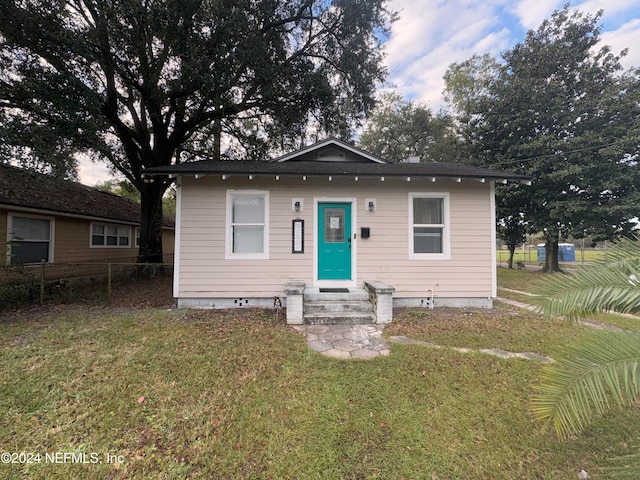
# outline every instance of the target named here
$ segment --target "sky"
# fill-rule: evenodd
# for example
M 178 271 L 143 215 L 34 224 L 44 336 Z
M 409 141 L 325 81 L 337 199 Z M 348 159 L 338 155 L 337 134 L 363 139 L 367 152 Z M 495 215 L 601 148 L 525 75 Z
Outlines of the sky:
M 392 27 L 391 35 L 386 46 L 386 61 L 391 87 L 402 93 L 405 98 L 425 102 L 435 111 L 443 106 L 442 93 L 444 87 L 443 76 L 451 63 L 464 61 L 475 53 L 480 54 L 489 53 L 496 57 L 502 52 L 523 41 L 528 30 L 536 30 L 545 18 L 549 18 L 554 11 L 562 9 L 567 0 L 391 0 L 389 8 L 399 13 L 399 19 Z M 629 48 L 629 54 L 621 60 L 625 69 L 633 66 L 640 67 L 640 0 L 589 0 L 572 2 L 571 7 L 593 14 L 601 9 L 605 12 L 599 23 L 603 43 L 612 47 L 613 53 L 617 54 L 625 48 Z
M 386 64 L 389 74 L 386 88 L 392 88 L 403 94 L 405 98 L 424 102 L 435 111 L 443 107 L 444 74 L 451 63 L 464 61 L 475 53 L 480 54 L 489 53 L 496 57 L 502 52 L 523 41 L 528 30 L 534 30 L 555 11 L 562 8 L 567 0 L 390 0 L 389 6 L 391 10 L 398 12 L 399 19 L 392 25 L 391 34 L 386 44 Z M 600 21 L 602 43 L 612 47 L 613 53 L 617 54 L 625 48 L 629 49 L 628 55 L 621 60 L 625 70 L 633 66 L 640 67 L 640 0 L 588 0 L 571 2 L 571 6 L 592 14 L 604 9 L 604 15 Z M 105 164 L 82 161 L 79 168 L 80 182 L 91 185 L 109 178 L 110 174 Z

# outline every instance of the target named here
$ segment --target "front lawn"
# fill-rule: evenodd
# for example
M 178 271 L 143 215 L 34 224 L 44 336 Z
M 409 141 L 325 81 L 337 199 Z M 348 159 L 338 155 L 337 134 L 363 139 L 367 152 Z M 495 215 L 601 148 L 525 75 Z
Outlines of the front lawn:
M 368 361 L 330 359 L 308 349 L 303 336 L 276 320 L 273 313 L 260 310 L 208 311 L 179 311 L 65 307 L 50 313 L 14 314 L 0 322 L 0 451 L 40 453 L 40 463 L 0 465 L 1 479 L 106 478 L 307 479 L 575 479 L 582 469 L 592 474 L 611 457 L 631 453 L 638 444 L 640 413 L 635 409 L 606 416 L 578 438 L 562 442 L 532 419 L 528 405 L 542 365 L 522 360 L 505 360 L 483 354 L 394 344 L 390 356 Z M 520 314 L 503 306 L 489 312 L 450 310 L 438 321 L 438 311 L 417 313 L 400 311 L 388 332 L 453 346 L 533 351 L 554 357 L 562 347 L 599 332 L 592 330 L 568 331 L 563 325 Z

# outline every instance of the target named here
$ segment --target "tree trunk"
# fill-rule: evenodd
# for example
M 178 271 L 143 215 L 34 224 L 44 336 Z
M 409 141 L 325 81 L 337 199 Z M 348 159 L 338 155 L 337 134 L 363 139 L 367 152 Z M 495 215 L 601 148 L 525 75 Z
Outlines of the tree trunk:
M 514 245 L 508 245 L 509 255 L 508 263 L 508 267 L 509 269 L 513 269 L 513 262 L 515 251 L 516 246 Z
M 141 212 L 140 245 L 138 255 L 138 263 L 163 263 L 162 232 L 162 223 L 163 219 L 162 208 L 162 199 L 165 189 L 162 182 L 145 183 L 141 191 Z
M 545 255 L 546 253 L 544 268 L 543 266 L 543 271 L 548 273 L 551 272 L 557 272 L 561 271 L 558 260 L 558 248 L 559 240 L 558 236 L 547 236 L 545 240 Z

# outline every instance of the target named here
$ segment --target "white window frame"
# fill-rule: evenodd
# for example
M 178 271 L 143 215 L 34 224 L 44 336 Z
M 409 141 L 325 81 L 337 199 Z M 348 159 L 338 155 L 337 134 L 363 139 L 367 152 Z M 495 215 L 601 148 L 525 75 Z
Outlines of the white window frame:
M 140 239 L 141 229 L 140 227 L 136 227 L 134 231 L 134 245 L 132 245 L 136 248 L 139 248 L 140 244 Z
M 447 192 L 410 192 L 408 196 L 408 218 L 409 258 L 413 260 L 450 260 L 450 194 Z M 414 215 L 413 211 L 415 198 L 435 198 L 443 200 L 443 218 L 444 224 L 426 224 L 414 225 L 413 221 Z M 442 247 L 442 253 L 414 253 L 414 226 L 437 228 L 443 228 Z
M 37 215 L 25 213 L 8 213 L 7 220 L 7 233 L 6 256 L 6 265 L 12 265 L 11 258 L 12 258 L 11 251 L 11 243 L 13 240 L 13 217 L 26 218 L 30 218 L 49 221 L 49 239 L 48 258 L 47 263 L 54 263 L 55 228 L 55 217 Z M 29 241 L 28 239 L 23 241 Z
M 89 241 L 89 248 L 108 249 L 127 249 L 132 248 L 131 235 L 132 229 L 130 225 L 119 224 L 102 222 L 90 222 Z M 94 230 L 94 226 L 101 226 L 105 227 L 105 233 L 103 234 L 105 241 L 105 245 L 94 245 L 93 242 Z M 107 227 L 115 227 L 118 229 L 117 238 L 118 238 L 117 245 L 107 245 L 106 242 L 107 235 L 106 230 Z M 119 230 L 122 228 L 127 230 L 128 245 L 120 245 L 119 239 L 125 235 L 120 235 Z
M 269 191 L 263 190 L 227 190 L 226 195 L 226 218 L 225 255 L 225 259 L 269 259 Z M 259 225 L 263 226 L 263 252 L 259 253 L 237 253 L 233 252 L 233 227 L 235 226 L 232 222 L 232 217 L 233 197 L 242 195 L 264 195 L 264 223 L 260 224 L 250 224 L 251 225 Z

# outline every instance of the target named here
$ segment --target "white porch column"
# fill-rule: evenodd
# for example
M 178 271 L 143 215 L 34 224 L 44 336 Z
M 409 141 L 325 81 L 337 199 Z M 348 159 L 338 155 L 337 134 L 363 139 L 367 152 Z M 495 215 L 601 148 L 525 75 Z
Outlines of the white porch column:
M 305 283 L 304 281 L 297 280 L 293 280 L 288 282 L 285 289 L 286 297 L 286 318 L 287 324 L 296 324 L 298 325 L 303 324 L 303 303 Z
M 389 323 L 392 321 L 393 311 L 393 295 L 395 288 L 383 282 L 377 281 L 365 281 L 364 283 L 365 289 L 369 292 L 370 300 L 373 305 L 376 318 L 376 323 Z

